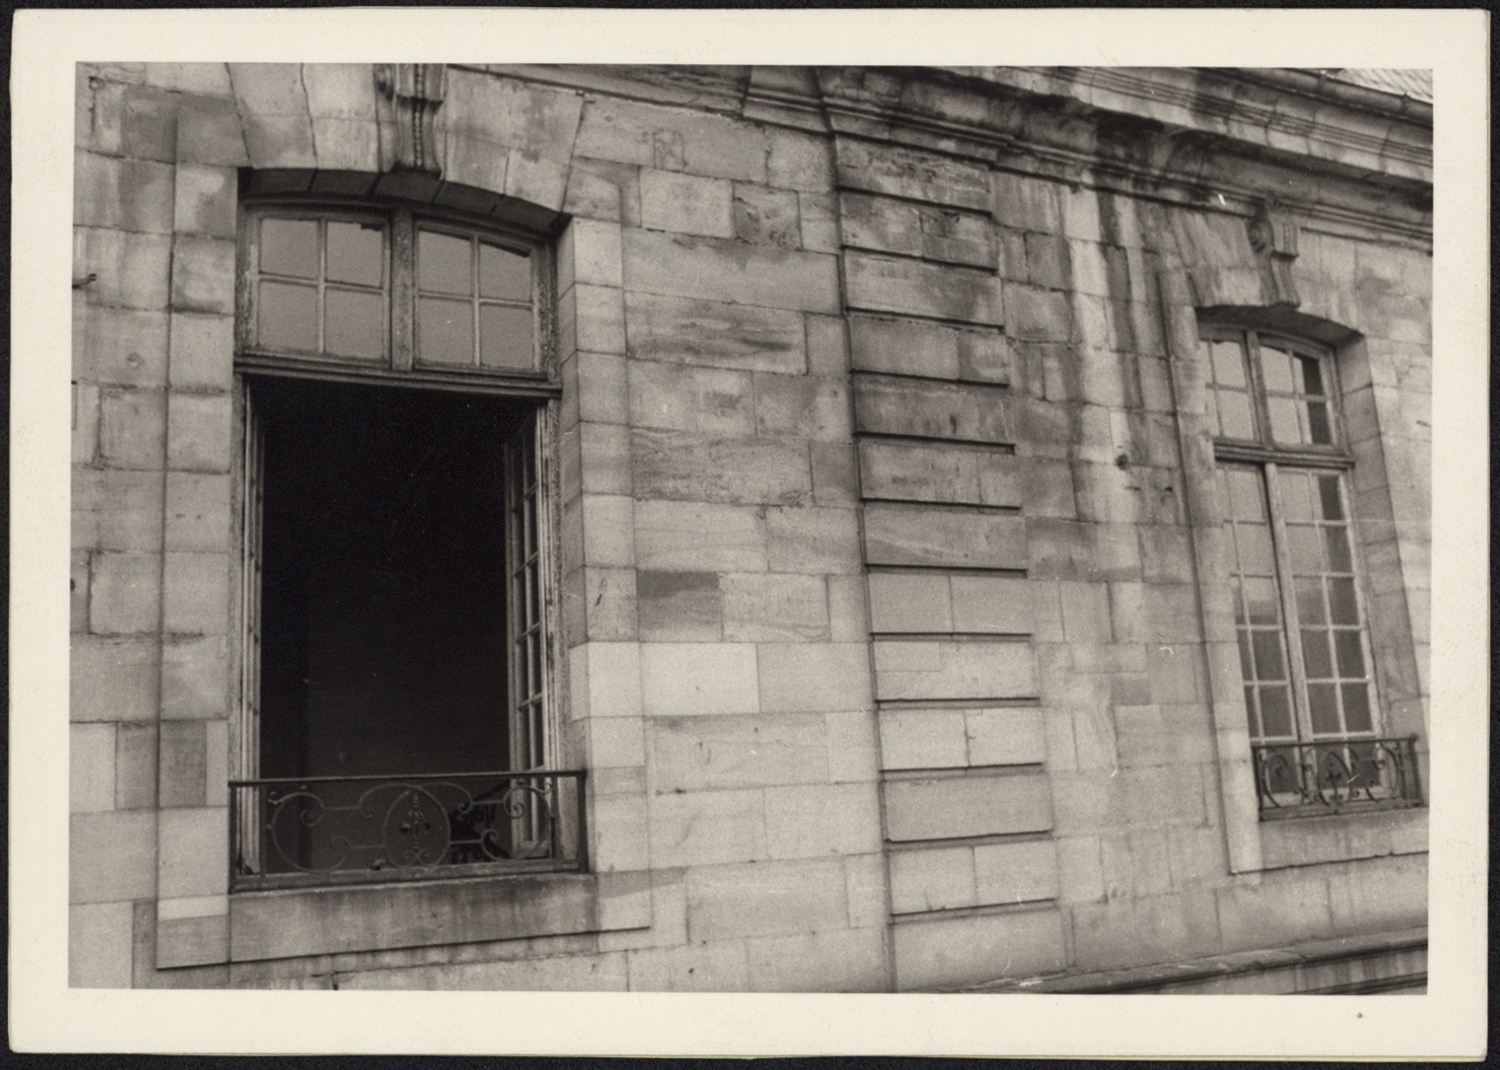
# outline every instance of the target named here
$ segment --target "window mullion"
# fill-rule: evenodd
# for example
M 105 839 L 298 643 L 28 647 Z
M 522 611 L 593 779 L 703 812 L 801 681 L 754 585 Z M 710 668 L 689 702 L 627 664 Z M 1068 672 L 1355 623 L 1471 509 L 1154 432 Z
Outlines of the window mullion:
M 1272 461 L 1264 466 L 1274 553 L 1278 577 L 1277 590 L 1282 609 L 1283 625 L 1290 671 L 1294 721 L 1300 738 L 1305 741 L 1311 738 L 1310 708 L 1306 687 L 1306 674 L 1301 643 L 1299 618 L 1296 603 L 1290 553 L 1283 517 L 1284 511 L 1277 465 Z
M 394 370 L 409 371 L 414 367 L 415 337 L 415 224 L 409 211 L 399 209 L 392 220 L 390 261 L 391 283 L 390 307 L 391 311 L 391 365 Z
M 1255 427 L 1256 441 L 1269 445 L 1273 442 L 1270 428 L 1269 409 L 1261 366 L 1258 336 L 1255 331 L 1246 331 L 1244 337 L 1247 382 Z

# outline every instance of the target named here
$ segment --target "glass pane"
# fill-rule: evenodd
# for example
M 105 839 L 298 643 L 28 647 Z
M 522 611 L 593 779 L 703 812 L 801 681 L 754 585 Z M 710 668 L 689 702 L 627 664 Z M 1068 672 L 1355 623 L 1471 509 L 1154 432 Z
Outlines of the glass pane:
M 1310 402 L 1307 407 L 1307 411 L 1310 441 L 1315 444 L 1332 444 L 1332 438 L 1331 427 L 1326 404 L 1322 402 Z
M 483 297 L 529 300 L 531 287 L 531 271 L 529 257 L 486 243 L 480 243 L 480 293 Z
M 1322 512 L 1322 517 L 1327 520 L 1342 520 L 1344 516 L 1339 490 L 1339 476 L 1319 476 L 1318 481 L 1318 490 Z
M 1268 392 L 1283 393 L 1293 393 L 1295 388 L 1292 372 L 1292 358 L 1290 354 L 1282 350 L 1269 346 L 1262 341 L 1259 348 L 1262 372 L 1265 386 Z
M 1295 593 L 1299 622 L 1304 626 L 1323 624 L 1326 620 L 1324 607 L 1322 583 L 1316 579 L 1300 579 L 1295 581 Z
M 1308 677 L 1314 679 L 1327 679 L 1333 676 L 1326 632 L 1321 630 L 1302 630 L 1301 635 L 1305 669 Z
M 1242 393 L 1221 391 L 1217 396 L 1220 413 L 1220 431 L 1225 437 L 1241 439 L 1250 439 L 1254 437 L 1248 395 Z
M 1351 630 L 1334 631 L 1333 636 L 1340 676 L 1347 679 L 1361 679 L 1365 677 L 1365 671 L 1360 632 Z
M 1263 735 L 1267 737 L 1288 737 L 1293 735 L 1289 701 L 1285 684 L 1274 686 L 1264 686 L 1259 689 L 1259 696 Z
M 472 326 L 473 305 L 469 302 L 427 298 L 419 300 L 418 336 L 421 360 L 428 362 L 464 365 L 472 365 L 474 361 Z
M 1345 719 L 1345 730 L 1353 732 L 1371 731 L 1372 725 L 1367 684 L 1343 684 L 1342 691 Z
M 1267 579 L 1245 579 L 1244 584 L 1244 593 L 1246 598 L 1248 619 L 1253 624 L 1275 624 L 1279 622 L 1278 603 L 1276 589 L 1272 581 Z
M 1352 561 L 1348 540 L 1347 529 L 1342 526 L 1330 526 L 1323 529 L 1324 538 L 1329 570 L 1335 572 L 1352 572 Z
M 273 218 L 262 219 L 259 258 L 259 272 L 313 279 L 318 275 L 317 221 Z
M 1257 680 L 1264 681 L 1282 680 L 1286 679 L 1279 632 L 1258 630 L 1252 633 L 1252 640 Z
M 1279 474 L 1279 482 L 1285 519 L 1293 521 L 1305 521 L 1319 518 L 1314 513 L 1310 495 L 1309 479 L 1303 474 L 1283 469 Z
M 1298 422 L 1298 403 L 1289 398 L 1267 397 L 1267 404 L 1271 425 L 1273 441 L 1289 443 L 1298 443 L 1305 440 Z
M 381 294 L 330 288 L 326 292 L 325 351 L 335 354 L 376 359 L 383 357 L 385 336 L 384 299 Z
M 1261 727 L 1259 715 L 1255 701 L 1256 688 L 1252 686 L 1245 686 L 1244 691 L 1246 708 L 1249 718 L 1252 737 L 1259 737 L 1264 735 Z
M 1339 717 L 1337 705 L 1336 686 L 1331 684 L 1309 684 L 1307 690 L 1313 731 L 1318 734 L 1332 734 L 1340 731 Z
M 377 225 L 368 226 L 345 222 L 329 221 L 327 225 L 327 279 L 334 281 L 377 287 L 382 284 L 383 248 L 383 228 Z
M 1253 680 L 1255 675 L 1251 658 L 1251 649 L 1248 631 L 1240 630 L 1237 632 L 1238 638 L 1238 645 L 1242 674 L 1242 680 Z
M 1246 385 L 1241 344 L 1237 341 L 1218 341 L 1209 343 L 1214 378 L 1217 383 L 1222 385 L 1242 387 Z
M 1299 356 L 1297 359 L 1303 375 L 1303 390 L 1307 394 L 1321 397 L 1324 393 L 1319 360 L 1313 357 Z
M 1238 468 L 1227 470 L 1231 517 L 1243 520 L 1264 520 L 1264 510 L 1259 475 L 1255 472 Z
M 317 293 L 314 287 L 261 281 L 257 311 L 257 340 L 259 345 L 267 349 L 317 351 Z
M 1233 611 L 1236 624 L 1243 626 L 1248 622 L 1244 605 L 1244 598 L 1239 578 L 1235 576 L 1235 585 L 1232 593 Z
M 469 240 L 420 229 L 418 256 L 418 285 L 421 290 L 427 291 L 468 295 L 472 294 L 472 250 Z
M 1332 578 L 1327 581 L 1328 587 L 1331 621 L 1336 624 L 1359 624 L 1353 580 L 1346 578 Z
M 1273 555 L 1269 532 L 1269 528 L 1263 525 L 1236 525 L 1236 539 L 1238 547 L 1240 571 L 1247 573 L 1270 574 L 1274 572 Z
M 534 354 L 532 340 L 532 316 L 530 308 L 519 308 L 495 305 L 482 305 L 480 309 L 480 362 L 487 367 L 528 369 L 534 366 Z
M 1309 575 L 1318 574 L 1322 571 L 1319 533 L 1316 527 L 1305 525 L 1289 525 L 1286 530 L 1289 550 L 1293 572 L 1299 575 Z

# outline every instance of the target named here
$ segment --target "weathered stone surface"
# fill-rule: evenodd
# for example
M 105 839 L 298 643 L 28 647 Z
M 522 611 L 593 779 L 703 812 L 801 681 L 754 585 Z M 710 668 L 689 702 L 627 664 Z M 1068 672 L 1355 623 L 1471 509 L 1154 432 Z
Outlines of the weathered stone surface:
M 873 499 L 1014 507 L 1021 505 L 1017 460 L 1012 454 L 964 447 L 873 440 L 860 442 L 859 449 L 862 494 L 867 499 Z
M 847 298 L 850 308 L 878 312 L 893 312 L 993 326 L 1004 324 L 998 275 L 912 260 L 883 257 L 851 252 L 844 256 Z
M 1043 774 L 1030 772 L 1014 774 L 970 774 L 935 777 L 887 779 L 883 782 L 888 838 L 894 841 L 935 840 L 991 835 L 1046 831 L 1052 824 L 1048 779 Z
M 766 182 L 768 149 L 763 129 L 716 116 L 699 114 L 683 109 L 662 107 L 602 97 L 590 100 L 584 109 L 574 149 L 579 155 L 701 175 L 762 183 Z
M 696 868 L 687 874 L 688 934 L 692 941 L 710 941 L 749 936 L 787 935 L 841 929 L 848 926 L 842 864 L 839 860 L 799 860 Z
M 1029 697 L 1037 694 L 1037 683 L 1032 652 L 1028 643 L 1013 642 L 876 639 L 873 646 L 876 696 L 882 701 L 924 699 L 990 699 Z
M 630 291 L 748 304 L 771 308 L 830 313 L 839 311 L 837 266 L 834 256 L 704 238 L 695 238 L 631 229 L 625 232 L 624 257 L 626 286 Z
M 153 161 L 100 156 L 92 152 L 78 151 L 75 156 L 74 201 L 74 221 L 79 224 L 158 234 L 170 233 L 173 228 L 173 204 L 174 170 L 170 165 Z
M 636 601 L 638 609 L 640 638 L 644 641 L 719 641 L 723 636 L 720 582 L 718 573 L 637 571 L 636 576 Z
M 859 376 L 854 379 L 855 429 L 862 432 L 1004 444 L 1013 443 L 1017 437 L 1006 390 L 998 388 L 930 382 L 877 376 Z
M 680 364 L 631 361 L 628 370 L 630 422 L 635 427 L 672 429 L 728 436 L 749 436 L 755 433 L 755 404 L 750 373 L 712 368 L 698 368 Z
M 828 639 L 829 634 L 829 610 L 825 578 L 818 576 L 805 576 L 770 573 L 726 574 L 719 581 L 723 599 L 723 635 L 727 641 L 775 642 Z
M 884 926 L 872 926 L 781 937 L 751 938 L 745 941 L 750 964 L 749 990 L 781 993 L 804 992 L 882 992 L 889 988 L 884 965 Z
M 813 714 L 781 714 L 774 717 L 725 715 L 652 718 L 648 723 L 649 744 L 657 792 L 671 792 L 760 787 L 825 782 L 829 771 L 828 744 L 824 716 Z
M 763 807 L 764 792 L 758 789 L 653 794 L 648 801 L 652 832 L 650 848 L 653 867 L 693 866 L 692 874 L 711 872 L 720 864 L 753 861 L 767 857 Z M 689 928 L 693 924 L 690 891 Z
M 869 564 L 1008 569 L 1019 569 L 1027 567 L 1026 522 L 1017 516 L 942 507 L 888 503 L 869 503 L 865 509 L 865 556 Z
M 774 374 L 756 374 L 755 381 L 756 434 L 764 436 L 792 436 L 817 441 L 849 441 L 851 419 L 847 385 L 841 380 Z
M 982 331 L 926 322 L 857 314 L 849 316 L 851 359 L 853 367 L 859 370 L 955 380 L 970 380 L 1005 385 L 1011 381 L 1011 361 L 1005 338 L 999 331 Z
M 732 183 L 723 179 L 703 178 L 684 173 L 643 168 L 640 176 L 641 226 L 650 230 L 723 238 L 737 237 L 737 213 L 731 209 L 734 198 Z
M 69 867 L 70 903 L 94 903 L 145 898 L 154 895 L 156 872 L 156 814 L 143 810 L 75 814 L 70 818 Z
M 629 355 L 639 359 L 693 364 L 724 368 L 801 374 L 807 369 L 807 342 L 801 318 L 796 312 L 738 304 L 631 292 L 626 295 L 626 336 Z
M 693 502 L 642 500 L 635 503 L 635 550 L 638 567 L 660 569 L 746 572 L 764 570 L 767 564 L 766 518 L 763 511 L 753 507 Z
M 840 199 L 842 232 L 846 246 L 850 247 L 993 269 L 997 264 L 994 232 L 987 218 L 890 199 L 845 192 Z
M 985 212 L 990 210 L 991 195 L 988 171 L 984 168 L 947 157 L 907 148 L 842 138 L 836 141 L 836 173 L 839 186 Z
M 131 988 L 133 933 L 133 903 L 126 901 L 74 905 L 69 908 L 68 946 L 69 954 L 68 985 L 77 988 Z
M 755 713 L 763 707 L 757 682 L 757 647 L 742 643 L 647 643 L 640 647 L 643 712 L 648 716 L 684 716 L 725 713 Z
M 770 245 L 788 249 L 803 248 L 797 194 L 789 190 L 770 189 L 760 186 L 740 183 L 735 185 L 732 204 L 733 236 L 741 241 L 753 244 Z
M 869 651 L 864 643 L 763 643 L 758 646 L 760 708 L 771 712 L 836 711 L 865 709 L 870 705 Z
M 805 502 L 811 493 L 811 473 L 806 444 L 790 439 L 726 438 L 682 432 L 667 432 L 642 429 L 631 432 L 631 461 L 636 495 L 644 498 L 790 505 Z

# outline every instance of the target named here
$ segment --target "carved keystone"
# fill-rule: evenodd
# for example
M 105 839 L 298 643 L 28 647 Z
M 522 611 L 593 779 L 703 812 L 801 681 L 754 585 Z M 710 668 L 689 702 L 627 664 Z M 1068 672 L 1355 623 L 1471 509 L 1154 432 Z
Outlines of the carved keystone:
M 445 64 L 375 64 L 376 86 L 385 100 L 390 102 L 396 134 L 393 159 L 386 165 L 388 169 L 409 169 L 436 175 L 442 171 L 435 127 L 435 113 L 444 100 L 446 77 Z
M 1301 303 L 1292 275 L 1292 264 L 1298 255 L 1299 224 L 1273 200 L 1266 200 L 1248 224 L 1248 236 L 1250 244 L 1257 257 L 1267 304 L 1296 308 Z

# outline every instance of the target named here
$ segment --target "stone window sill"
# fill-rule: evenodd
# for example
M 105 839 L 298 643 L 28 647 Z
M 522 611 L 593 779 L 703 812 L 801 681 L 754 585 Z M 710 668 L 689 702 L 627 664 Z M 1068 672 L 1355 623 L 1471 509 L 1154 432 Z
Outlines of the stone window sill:
M 1426 852 L 1428 848 L 1428 810 L 1424 807 L 1346 812 L 1334 815 L 1312 816 L 1300 819 L 1261 822 L 1260 829 L 1263 870 L 1385 856 Z

